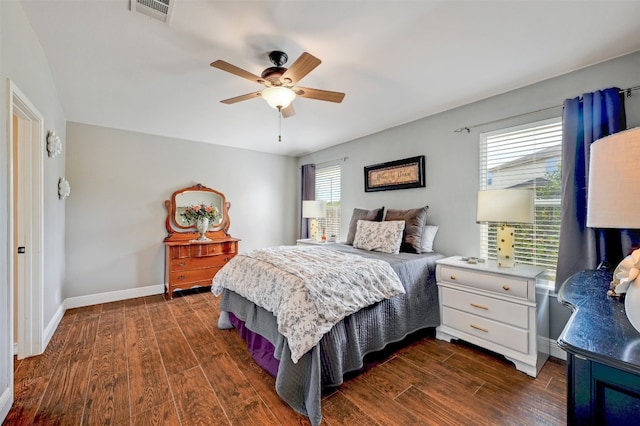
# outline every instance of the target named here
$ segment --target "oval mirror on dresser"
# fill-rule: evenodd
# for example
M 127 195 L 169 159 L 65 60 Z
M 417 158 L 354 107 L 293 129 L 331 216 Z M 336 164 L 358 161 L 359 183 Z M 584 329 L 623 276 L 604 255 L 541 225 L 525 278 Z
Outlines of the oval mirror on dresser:
M 230 222 L 229 212 L 230 204 L 222 193 L 198 184 L 174 192 L 170 200 L 164 201 L 167 209 L 166 227 L 168 234 L 164 241 L 165 247 L 165 288 L 169 298 L 173 298 L 173 291 L 203 286 L 210 286 L 214 276 L 227 262 L 237 254 L 239 239 L 231 237 L 228 233 Z M 206 222 L 202 221 L 206 217 Z

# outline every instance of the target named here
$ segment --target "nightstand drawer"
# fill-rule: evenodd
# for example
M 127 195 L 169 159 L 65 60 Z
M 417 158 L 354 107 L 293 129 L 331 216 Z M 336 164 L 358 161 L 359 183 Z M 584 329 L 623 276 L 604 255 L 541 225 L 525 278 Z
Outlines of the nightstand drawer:
M 440 265 L 439 270 L 438 281 L 443 281 L 480 289 L 493 292 L 499 294 L 526 299 L 528 296 L 528 281 L 525 279 L 520 279 L 516 277 L 488 273 L 459 268 L 452 267 L 445 265 Z
M 466 292 L 445 287 L 441 287 L 441 291 L 442 305 L 472 314 L 509 324 L 517 327 L 528 328 L 528 306 Z
M 453 309 L 445 306 L 442 310 L 443 317 L 442 324 L 453 328 L 468 334 L 503 346 L 525 354 L 528 352 L 529 331 L 517 328 L 501 323 Z

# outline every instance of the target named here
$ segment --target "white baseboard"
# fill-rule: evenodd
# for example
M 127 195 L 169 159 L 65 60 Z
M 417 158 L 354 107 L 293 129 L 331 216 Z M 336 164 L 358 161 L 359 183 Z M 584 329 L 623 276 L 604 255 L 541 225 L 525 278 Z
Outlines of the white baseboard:
M 81 307 L 135 298 L 159 294 L 163 294 L 165 289 L 164 284 L 143 287 L 97 294 L 68 298 L 64 300 L 64 310 L 68 309 Z
M 43 336 L 43 347 L 42 345 L 43 351 L 47 347 L 61 320 L 65 312 L 64 301 L 58 308 L 54 314 L 52 318 L 45 328 Z
M 549 339 L 550 356 L 566 361 L 567 357 L 566 356 L 566 352 L 559 347 L 558 348 L 557 341 L 553 339 Z
M 13 401 L 13 385 L 3 390 L 2 394 L 0 396 L 0 425 L 4 420 L 10 411 Z M 13 376 L 9 379 L 13 380 Z

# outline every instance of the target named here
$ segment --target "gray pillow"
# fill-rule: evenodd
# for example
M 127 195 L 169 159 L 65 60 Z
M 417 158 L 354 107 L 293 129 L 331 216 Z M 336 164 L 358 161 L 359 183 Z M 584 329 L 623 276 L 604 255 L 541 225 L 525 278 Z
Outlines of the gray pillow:
M 356 208 L 354 208 L 350 222 L 347 238 L 344 244 L 352 245 L 356 234 L 357 228 L 357 224 L 358 220 L 364 220 L 381 222 L 384 212 L 384 206 L 380 208 L 372 210 L 367 210 Z
M 388 209 L 385 216 L 385 221 L 396 220 L 405 220 L 405 227 L 402 245 L 401 246 L 399 251 L 413 253 L 421 253 L 422 249 L 421 245 L 423 230 L 425 225 L 428 206 L 421 208 L 405 210 L 398 210 Z

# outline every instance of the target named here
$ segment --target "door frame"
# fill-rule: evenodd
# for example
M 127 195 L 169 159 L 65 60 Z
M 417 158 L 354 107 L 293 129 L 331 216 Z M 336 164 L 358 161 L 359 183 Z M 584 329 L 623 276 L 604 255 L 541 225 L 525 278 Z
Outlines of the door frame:
M 8 117 L 9 139 L 9 217 L 10 247 L 9 276 L 11 300 L 10 319 L 12 325 L 14 320 L 13 305 L 13 298 L 17 296 L 18 318 L 17 354 L 19 359 L 40 354 L 44 351 L 44 290 L 44 243 L 43 239 L 44 219 L 44 195 L 43 191 L 44 181 L 43 165 L 44 151 L 44 118 L 38 110 L 10 79 L 9 82 L 9 112 Z M 27 266 L 25 279 L 17 285 L 17 294 L 13 294 L 15 274 L 14 255 L 17 251 L 18 245 L 24 245 L 26 249 L 24 260 Z M 18 196 L 23 196 L 24 203 L 18 203 L 17 215 L 31 217 L 29 225 L 18 220 L 19 234 L 24 235 L 24 241 L 16 244 L 14 232 L 14 204 Z M 15 188 L 13 165 L 16 157 L 18 161 L 18 194 L 13 193 Z M 25 147 L 24 152 L 14 152 L 13 140 L 17 131 L 18 147 Z M 14 129 L 14 115 L 18 116 L 18 129 Z M 10 329 L 13 335 L 13 324 Z

